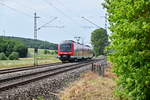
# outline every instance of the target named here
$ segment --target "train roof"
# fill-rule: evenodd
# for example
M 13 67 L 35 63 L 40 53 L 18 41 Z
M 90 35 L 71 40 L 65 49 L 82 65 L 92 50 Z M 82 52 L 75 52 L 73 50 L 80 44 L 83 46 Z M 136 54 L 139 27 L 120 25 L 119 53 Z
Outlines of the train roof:
M 65 43 L 78 43 L 76 42 L 72 40 L 63 40 L 65 41 L 61 42 L 61 44 Z M 88 45 L 86 45 L 79 43 L 77 44 L 79 44 L 83 45 L 87 47 L 92 48 Z
M 60 43 L 72 43 L 76 41 L 71 40 L 65 40 L 62 42 Z

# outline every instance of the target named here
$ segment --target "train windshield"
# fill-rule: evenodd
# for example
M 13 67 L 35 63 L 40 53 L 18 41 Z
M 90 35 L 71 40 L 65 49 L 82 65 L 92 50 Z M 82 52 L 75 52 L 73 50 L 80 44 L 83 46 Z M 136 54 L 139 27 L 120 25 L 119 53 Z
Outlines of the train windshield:
M 60 51 L 63 52 L 71 52 L 72 50 L 72 45 L 70 44 L 61 44 L 60 47 Z

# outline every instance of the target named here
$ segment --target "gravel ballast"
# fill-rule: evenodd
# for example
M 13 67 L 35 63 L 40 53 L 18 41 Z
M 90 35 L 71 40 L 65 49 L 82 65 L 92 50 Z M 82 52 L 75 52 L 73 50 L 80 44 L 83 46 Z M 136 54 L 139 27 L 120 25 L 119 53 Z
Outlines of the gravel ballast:
M 79 78 L 81 73 L 85 72 L 86 71 L 91 69 L 91 65 L 87 66 L 77 69 L 64 73 L 54 76 L 52 76 L 48 78 L 43 79 L 38 81 L 27 84 L 23 86 L 18 86 L 17 88 L 8 90 L 9 91 L 5 91 L 1 93 L 0 94 L 0 100 L 34 100 L 38 98 L 36 97 L 42 97 L 46 100 L 59 100 L 58 96 L 57 95 L 58 92 L 65 87 L 71 82 Z
M 20 76 L 33 73 L 39 72 L 52 69 L 53 68 L 61 67 L 63 65 L 53 65 L 55 66 L 51 66 L 43 67 L 44 68 L 40 67 L 42 68 L 33 69 L 22 71 L 15 72 L 11 73 L 4 74 L 0 74 L 0 80 L 4 79 L 9 78 Z M 62 64 L 64 65 L 68 65 L 77 64 L 75 63 L 71 63 L 73 64 L 68 63 L 70 64 Z

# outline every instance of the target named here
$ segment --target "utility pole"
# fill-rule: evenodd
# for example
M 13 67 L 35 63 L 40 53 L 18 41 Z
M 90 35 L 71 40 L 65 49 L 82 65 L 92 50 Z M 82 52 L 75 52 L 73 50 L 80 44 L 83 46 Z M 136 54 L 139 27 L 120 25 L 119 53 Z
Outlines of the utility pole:
M 84 38 L 82 36 L 82 56 L 84 56 Z
M 35 11 L 34 16 L 34 43 L 36 43 L 37 39 L 37 30 L 38 32 L 37 27 L 37 18 L 41 18 L 37 16 Z M 37 60 L 37 54 L 38 50 L 37 52 L 38 48 L 36 47 L 34 47 L 34 66 L 38 65 Z
M 105 29 L 107 34 L 108 34 L 107 31 L 107 13 L 105 13 Z M 108 66 L 107 59 L 107 52 L 106 55 L 106 66 Z
M 42 28 L 47 27 L 45 26 L 57 19 L 57 17 L 54 18 L 48 22 L 41 26 L 37 28 L 37 19 L 41 17 L 37 16 L 36 11 L 34 14 L 34 41 L 36 44 L 37 38 L 37 32 Z M 37 56 L 38 50 L 38 48 L 36 47 L 34 47 L 34 66 L 38 65 L 38 61 L 36 60 L 38 60 L 36 56 Z
M 105 13 L 105 29 L 107 33 L 107 13 Z
M 77 37 L 74 37 L 77 41 L 78 45 L 79 43 L 81 37 L 79 36 L 75 36 Z M 77 56 L 79 56 L 79 51 L 78 50 L 79 46 L 77 45 Z

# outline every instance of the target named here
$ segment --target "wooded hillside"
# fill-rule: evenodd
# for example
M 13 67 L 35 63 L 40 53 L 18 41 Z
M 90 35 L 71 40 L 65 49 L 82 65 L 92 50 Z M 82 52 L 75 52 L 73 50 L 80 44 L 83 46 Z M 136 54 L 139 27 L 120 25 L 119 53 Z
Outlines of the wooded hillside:
M 35 47 L 41 49 L 46 49 L 57 50 L 57 44 L 51 43 L 47 41 L 38 40 L 37 39 L 35 43 L 34 39 L 24 38 L 18 37 L 14 37 L 6 36 L 4 37 L 0 36 L 0 38 L 3 38 L 15 40 L 19 41 L 23 43 L 29 48 L 34 48 Z

